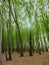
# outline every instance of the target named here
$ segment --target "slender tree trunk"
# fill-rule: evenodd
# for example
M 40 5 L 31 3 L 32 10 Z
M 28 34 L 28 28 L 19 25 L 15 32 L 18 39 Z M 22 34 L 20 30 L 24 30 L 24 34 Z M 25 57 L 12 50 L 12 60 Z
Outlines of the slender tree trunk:
M 19 26 L 17 18 L 17 15 L 14 16 L 16 17 L 15 21 L 17 28 L 18 36 L 20 44 L 20 56 L 24 56 L 23 53 L 23 45 L 21 35 Z M 16 13 L 15 12 L 15 14 L 16 14 Z
M 18 36 L 20 44 L 20 56 L 24 56 L 23 53 L 23 45 L 21 36 L 20 29 L 17 18 L 17 15 L 14 16 L 16 17 L 15 21 L 17 28 Z M 16 15 L 16 12 L 15 13 Z
M 5 52 L 6 60 L 11 60 L 10 57 L 11 59 L 10 55 L 11 57 L 11 44 L 9 39 L 12 37 L 9 37 L 9 30 L 10 32 L 8 22 L 7 20 L 6 24 L 7 28 L 7 32 L 8 38 L 7 37 L 8 43 L 8 51 L 6 47 L 5 49 Z M 8 58 L 8 56 L 9 56 L 9 57 Z
M 20 56 L 24 56 L 23 53 L 23 47 L 22 40 L 20 32 L 19 26 L 17 26 L 18 30 L 18 36 L 19 34 L 18 38 L 19 36 L 20 46 Z
M 0 65 L 2 65 L 2 59 L 1 61 L 2 57 L 1 53 L 2 41 L 2 22 L 0 20 Z
M 34 33 L 32 39 L 33 43 L 32 48 L 33 50 L 33 54 L 34 52 Z
M 4 23 L 2 23 L 2 52 L 3 54 L 5 49 L 4 48 L 5 43 L 4 36 Z
M 11 41 L 12 53 L 15 49 L 14 48 L 13 36 L 13 26 L 11 24 Z
M 42 47 L 41 51 L 44 52 L 43 45 L 41 34 L 40 33 L 40 38 Z
M 23 45 L 21 35 L 19 26 L 17 16 L 17 12 L 16 14 L 15 8 L 14 8 L 15 18 L 12 11 L 11 12 L 12 15 L 16 24 L 17 28 L 18 35 L 20 46 L 20 56 L 24 56 L 23 53 Z M 14 2 L 13 1 L 13 5 L 14 7 Z
M 48 52 L 48 48 L 46 43 L 45 36 L 43 37 L 44 39 L 46 51 L 47 52 Z
M 4 52 L 4 44 L 5 46 L 4 41 L 4 20 L 3 22 L 4 17 L 3 19 L 4 13 L 4 6 L 3 8 L 4 4 L 4 0 L 2 0 L 2 10 L 1 14 L 2 24 L 2 52 Z
M 4 2 L 6 1 L 2 0 L 2 10 L 1 14 L 2 24 L 2 51 L 5 51 L 5 56 L 7 61 L 7 54 L 6 50 L 8 49 L 4 48 L 5 46 L 4 41 L 5 43 L 4 36 L 4 16 L 3 18 L 4 14 Z
M 41 52 L 40 43 L 38 39 L 38 52 L 40 56 L 41 54 Z
M 12 42 L 12 36 L 11 31 L 12 33 L 11 28 L 11 5 L 10 0 L 8 0 L 9 6 L 9 20 L 8 25 L 9 23 L 8 28 L 8 36 L 9 34 L 8 39 L 8 44 L 9 50 L 8 48 L 9 60 L 13 59 L 12 58 L 11 53 L 11 48 L 12 44 L 11 46 Z
M 18 32 L 16 30 L 16 51 L 19 52 L 19 43 Z
M 30 39 L 29 45 L 30 43 L 30 56 L 32 56 L 32 38 L 31 29 L 30 31 L 30 38 L 29 41 Z

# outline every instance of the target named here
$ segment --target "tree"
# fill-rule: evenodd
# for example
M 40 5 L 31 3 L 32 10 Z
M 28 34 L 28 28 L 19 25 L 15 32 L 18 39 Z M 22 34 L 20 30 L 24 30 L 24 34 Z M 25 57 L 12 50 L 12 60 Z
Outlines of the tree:
M 3 64 L 1 63 L 3 61 L 1 59 L 2 58 L 2 55 L 1 55 L 1 49 L 2 49 L 2 20 L 1 20 L 1 16 L 0 16 L 0 64 Z M 1 13 L 0 14 L 1 15 Z M 0 11 L 1 12 L 1 11 Z
M 14 16 L 12 11 L 11 10 L 12 14 L 12 15 L 16 24 L 17 28 L 18 35 L 20 44 L 20 56 L 23 56 L 23 47 L 22 40 L 21 36 L 20 29 L 18 22 L 18 20 L 17 13 L 15 9 L 17 6 L 15 6 L 14 10 L 15 18 Z M 12 2 L 14 3 L 13 0 Z M 14 5 L 14 4 L 13 3 L 13 5 Z

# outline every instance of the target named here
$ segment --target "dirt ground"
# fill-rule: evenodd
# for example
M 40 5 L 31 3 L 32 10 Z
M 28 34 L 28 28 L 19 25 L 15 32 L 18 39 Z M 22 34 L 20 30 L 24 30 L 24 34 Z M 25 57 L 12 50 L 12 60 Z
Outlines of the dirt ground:
M 2 65 L 49 65 L 49 52 L 46 52 L 42 53 L 42 55 L 37 54 L 39 53 L 34 53 L 33 56 L 29 56 L 29 53 L 25 52 L 24 55 L 24 57 L 19 57 L 19 54 L 15 52 L 12 54 L 12 60 L 11 61 L 7 61 L 5 60 L 5 56 L 6 55 L 2 54 Z

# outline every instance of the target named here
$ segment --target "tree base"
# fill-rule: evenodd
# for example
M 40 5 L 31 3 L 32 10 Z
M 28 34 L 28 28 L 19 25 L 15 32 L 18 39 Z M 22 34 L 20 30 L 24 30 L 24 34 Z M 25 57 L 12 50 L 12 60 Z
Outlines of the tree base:
M 23 57 L 25 55 L 21 54 L 20 53 L 20 57 Z

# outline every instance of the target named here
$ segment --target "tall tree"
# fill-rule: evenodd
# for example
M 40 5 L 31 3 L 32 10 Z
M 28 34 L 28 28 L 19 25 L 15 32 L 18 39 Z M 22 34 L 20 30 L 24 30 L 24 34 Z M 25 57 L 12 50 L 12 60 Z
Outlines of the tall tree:
M 2 59 L 1 61 L 2 56 L 1 54 L 2 44 L 2 22 L 1 18 L 2 20 L 1 15 L 1 9 L 0 12 L 0 64 L 2 64 Z
M 9 34 L 8 42 L 9 50 L 8 48 L 9 56 L 9 60 L 11 60 L 12 59 L 11 54 L 11 48 L 12 40 L 11 29 L 11 2 L 12 1 L 8 0 L 9 6 L 9 17 L 8 28 L 8 36 Z
M 14 2 L 15 1 L 11 1 L 13 2 L 13 5 L 15 5 L 14 10 L 15 18 L 12 11 L 11 12 L 15 22 L 16 23 L 18 35 L 20 44 L 20 56 L 23 56 L 23 45 L 21 36 L 20 29 L 18 22 L 18 20 L 16 8 L 17 7 Z M 16 4 L 17 4 L 17 3 L 16 2 Z
M 32 9 L 33 9 L 32 1 L 30 0 L 28 2 L 24 2 L 24 5 L 26 9 L 26 11 L 28 15 L 27 15 L 29 19 L 30 27 L 30 28 L 29 32 L 30 30 L 29 35 L 29 41 L 30 51 L 29 52 L 31 57 L 32 55 L 32 51 L 35 50 L 31 47 L 33 47 L 32 44 L 32 30 L 31 26 L 32 28 L 31 22 L 32 24 L 32 19 L 30 18 L 34 15 L 32 15 L 33 13 Z M 27 4 L 26 5 L 26 3 L 27 3 Z M 32 11 L 32 12 L 31 13 L 31 11 Z

